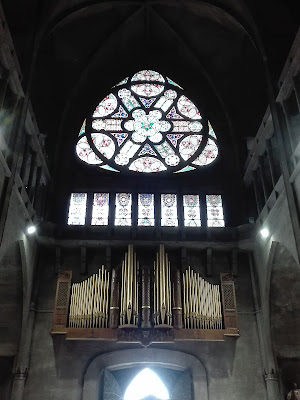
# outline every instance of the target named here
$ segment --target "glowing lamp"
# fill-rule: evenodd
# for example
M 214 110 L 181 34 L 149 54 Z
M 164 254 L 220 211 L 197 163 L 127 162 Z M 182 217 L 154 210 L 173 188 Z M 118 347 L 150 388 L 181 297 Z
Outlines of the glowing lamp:
M 260 233 L 263 238 L 265 238 L 269 237 L 269 230 L 266 228 L 262 229 L 261 228 Z
M 32 234 L 36 232 L 36 227 L 34 225 L 30 225 L 27 229 L 27 233 L 31 235 Z

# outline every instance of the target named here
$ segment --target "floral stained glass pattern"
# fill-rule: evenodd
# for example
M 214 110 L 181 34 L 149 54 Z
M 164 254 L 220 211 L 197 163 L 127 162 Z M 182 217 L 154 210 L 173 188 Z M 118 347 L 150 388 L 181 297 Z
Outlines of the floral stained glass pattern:
M 131 213 L 133 212 L 131 211 L 132 205 L 132 197 L 130 193 L 116 193 L 115 208 L 115 225 L 118 226 L 131 226 L 132 222 Z
M 68 225 L 85 225 L 86 214 L 87 194 L 88 193 L 72 193 L 71 196 L 69 206 L 68 221 Z
M 89 164 L 93 164 L 98 165 L 102 164 L 102 160 L 97 156 L 89 144 L 86 136 L 83 136 L 77 143 L 76 148 L 76 152 L 79 158 L 83 161 Z
M 109 209 L 109 193 L 94 193 L 93 203 L 92 216 L 91 225 L 101 225 L 103 226 L 108 225 Z
M 108 115 L 112 113 L 117 107 L 117 100 L 115 96 L 111 93 L 102 100 L 96 108 L 93 114 L 93 117 L 103 117 Z
M 184 217 L 184 225 L 188 227 L 197 227 L 201 226 L 200 211 L 199 195 L 183 195 Z
M 138 194 L 138 225 L 141 226 L 153 226 L 155 225 L 154 212 L 154 194 Z
M 221 195 L 206 195 L 207 218 L 207 226 L 210 227 L 224 227 L 225 225 L 223 211 L 222 199 Z
M 174 227 L 178 226 L 177 207 L 177 195 L 175 194 L 161 194 L 161 226 L 167 226 Z
M 215 142 L 209 138 L 205 147 L 203 151 L 193 162 L 194 165 L 201 166 L 207 165 L 211 163 L 217 158 L 218 154 L 218 148 Z
M 134 75 L 131 80 L 132 81 L 152 81 L 165 82 L 165 80 L 162 75 L 157 72 L 150 70 L 143 70 L 134 74 Z
M 115 172 L 131 171 L 143 173 L 174 172 L 187 172 L 212 163 L 218 156 L 218 148 L 216 136 L 209 121 L 202 117 L 196 105 L 185 95 L 185 91 L 175 82 L 155 71 L 149 70 L 141 70 L 118 83 L 105 98 L 98 104 L 91 118 L 87 118 L 82 126 L 77 142 L 76 151 L 79 158 L 86 163 L 99 166 L 104 169 Z

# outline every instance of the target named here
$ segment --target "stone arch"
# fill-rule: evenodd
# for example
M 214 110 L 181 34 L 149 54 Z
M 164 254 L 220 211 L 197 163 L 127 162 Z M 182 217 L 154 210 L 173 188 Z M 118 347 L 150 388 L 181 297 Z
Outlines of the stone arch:
M 297 357 L 300 358 L 300 345 L 299 341 L 300 333 L 300 268 L 294 257 L 286 247 L 277 242 L 273 242 L 270 252 L 269 267 L 267 271 L 266 290 L 266 294 L 269 301 L 268 308 L 272 343 L 274 352 L 276 357 L 293 358 Z
M 299 372 L 300 362 L 300 345 L 299 341 L 300 333 L 300 267 L 296 260 L 290 251 L 279 242 L 273 241 L 270 250 L 266 273 L 265 294 L 265 306 L 264 311 L 266 318 L 266 336 L 270 345 L 270 351 L 274 354 L 276 366 L 278 366 L 282 385 L 282 391 L 286 394 L 291 388 L 293 382 L 300 382 L 300 376 Z
M 0 351 L 0 355 L 7 356 L 15 356 L 17 352 L 19 344 L 22 324 L 23 302 L 23 276 L 22 259 L 19 242 L 16 241 L 8 246 L 0 261 L 0 294 L 1 298 L 0 319 L 0 323 L 2 327 L 0 335 L 0 340 L 1 346 Z
M 134 366 L 156 366 L 165 367 L 182 370 L 189 370 L 192 378 L 192 390 L 195 395 L 194 398 L 201 398 L 201 400 L 208 400 L 208 390 L 206 370 L 201 362 L 194 356 L 178 351 L 167 350 L 151 348 L 145 349 L 134 349 L 117 351 L 100 355 L 92 360 L 88 366 L 84 376 L 83 391 L 82 400 L 97 400 L 100 389 L 100 377 L 104 370 L 110 370 L 124 368 Z

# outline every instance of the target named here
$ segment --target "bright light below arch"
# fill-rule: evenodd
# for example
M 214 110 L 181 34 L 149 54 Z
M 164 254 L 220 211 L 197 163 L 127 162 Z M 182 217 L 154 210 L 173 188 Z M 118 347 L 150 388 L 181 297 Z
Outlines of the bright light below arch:
M 168 391 L 163 383 L 159 377 L 149 368 L 145 368 L 139 373 L 135 377 L 131 382 L 126 390 L 124 397 L 124 400 L 140 400 L 146 397 L 151 395 L 159 399 L 164 400 L 169 399 L 169 395 Z

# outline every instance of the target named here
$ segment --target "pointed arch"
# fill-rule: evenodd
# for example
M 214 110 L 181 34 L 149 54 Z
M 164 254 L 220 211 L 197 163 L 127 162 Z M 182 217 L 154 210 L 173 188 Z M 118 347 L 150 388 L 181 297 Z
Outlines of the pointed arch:
M 100 355 L 95 358 L 88 364 L 84 377 L 82 400 L 89 400 L 98 396 L 101 386 L 101 377 L 105 370 L 114 370 L 131 366 L 152 367 L 158 366 L 172 368 L 183 371 L 189 371 L 192 379 L 192 392 L 197 394 L 198 398 L 202 400 L 208 400 L 208 386 L 206 369 L 200 360 L 193 356 L 179 351 L 166 350 L 162 349 L 147 348 L 142 349 L 118 350 L 114 352 Z
M 166 400 L 170 398 L 167 388 L 161 380 L 154 371 L 149 368 L 145 368 L 136 375 L 130 383 L 125 392 L 124 396 L 124 400 L 140 400 L 146 397 L 151 395 L 157 398 L 157 399 Z

